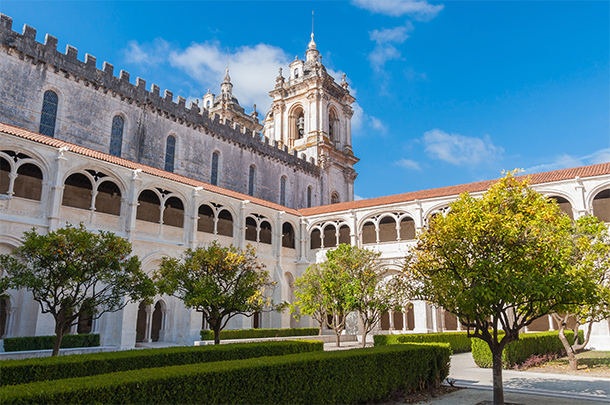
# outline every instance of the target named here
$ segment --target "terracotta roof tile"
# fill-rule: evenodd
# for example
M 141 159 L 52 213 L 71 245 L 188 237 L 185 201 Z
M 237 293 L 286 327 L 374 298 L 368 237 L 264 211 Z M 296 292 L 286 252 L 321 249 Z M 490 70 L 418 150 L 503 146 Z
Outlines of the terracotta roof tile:
M 294 215 L 301 216 L 299 211 L 247 195 L 183 176 L 121 158 L 64 141 L 0 122 L 0 131 L 8 134 L 58 148 L 65 147 L 69 147 L 70 152 L 79 154 L 125 167 L 131 169 L 141 169 L 143 173 L 175 181 L 195 187 L 201 187 L 205 190 L 241 200 L 249 200 L 251 203 L 278 210 L 281 210 Z
M 486 190 L 496 179 L 478 182 L 458 185 L 426 190 L 416 191 L 407 193 L 342 203 L 309 208 L 299 210 L 302 215 L 306 216 L 322 214 L 369 207 L 405 202 L 430 198 L 453 196 L 466 192 L 481 192 Z M 539 184 L 564 180 L 573 179 L 577 176 L 583 178 L 610 174 L 610 163 L 603 163 L 594 165 L 526 175 L 517 176 L 523 178 L 529 176 L 532 184 Z

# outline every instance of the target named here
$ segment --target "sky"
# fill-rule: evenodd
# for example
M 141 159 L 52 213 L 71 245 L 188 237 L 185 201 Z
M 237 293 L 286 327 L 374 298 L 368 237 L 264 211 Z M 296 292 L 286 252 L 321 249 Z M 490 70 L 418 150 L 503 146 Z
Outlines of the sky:
M 303 59 L 312 29 L 313 10 L 315 40 L 327 70 L 338 79 L 344 72 L 356 99 L 352 124 L 353 153 L 361 160 L 355 167 L 359 175 L 355 183 L 356 198 L 368 198 L 498 178 L 504 170 L 521 169 L 533 173 L 610 161 L 610 1 L 450 1 L 400 0 L 266 1 L 54 1 L 0 0 L 0 12 L 13 18 L 13 29 L 19 32 L 25 23 L 37 29 L 37 40 L 43 43 L 46 32 L 57 37 L 62 52 L 68 43 L 79 50 L 78 58 L 83 61 L 86 53 L 96 56 L 99 69 L 104 61 L 114 64 L 116 75 L 122 69 L 130 72 L 132 84 L 137 76 L 145 79 L 148 87 L 153 83 L 191 101 L 210 90 L 218 95 L 227 62 L 234 86 L 233 92 L 248 113 L 255 103 L 262 118 L 271 102 L 268 92 L 273 88 L 279 67 L 286 69 L 295 56 Z

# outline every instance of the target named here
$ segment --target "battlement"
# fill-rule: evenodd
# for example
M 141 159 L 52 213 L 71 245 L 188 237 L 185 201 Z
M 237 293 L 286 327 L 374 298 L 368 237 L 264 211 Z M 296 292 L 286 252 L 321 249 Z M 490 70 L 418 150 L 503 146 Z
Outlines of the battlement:
M 319 176 L 320 170 L 314 159 L 307 160 L 305 155 L 298 155 L 297 151 L 290 152 L 286 147 L 280 147 L 276 141 L 270 144 L 269 139 L 261 136 L 260 132 L 254 132 L 234 123 L 220 119 L 216 114 L 211 118 L 205 110 L 192 103 L 187 107 L 185 98 L 179 95 L 175 103 L 173 93 L 167 89 L 161 97 L 159 86 L 153 83 L 147 91 L 145 79 L 137 77 L 135 85 L 131 83 L 129 72 L 121 70 L 118 77 L 114 75 L 114 65 L 103 61 L 102 70 L 97 68 L 97 58 L 85 53 L 84 62 L 78 59 L 78 49 L 68 44 L 64 54 L 57 50 L 58 41 L 56 37 L 46 33 L 44 44 L 36 41 L 37 29 L 25 24 L 21 34 L 12 30 L 12 18 L 0 13 L 0 46 L 15 50 L 35 64 L 41 63 L 54 68 L 55 73 L 62 73 L 67 77 L 75 76 L 86 85 L 90 85 L 97 89 L 114 92 L 122 96 L 130 103 L 135 102 L 137 106 L 160 112 L 168 118 L 187 126 L 201 129 L 214 136 L 232 141 L 244 148 L 250 148 L 261 154 L 266 155 L 306 172 Z

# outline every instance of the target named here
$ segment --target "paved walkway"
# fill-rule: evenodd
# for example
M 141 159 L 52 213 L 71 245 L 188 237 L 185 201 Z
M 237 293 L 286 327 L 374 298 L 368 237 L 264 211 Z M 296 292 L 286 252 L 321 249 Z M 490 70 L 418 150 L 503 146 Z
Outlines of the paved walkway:
M 578 403 L 589 404 L 602 403 L 606 404 L 610 403 L 610 379 L 598 377 L 585 377 L 561 374 L 541 373 L 526 371 L 503 370 L 505 401 L 524 404 L 571 404 Z M 469 388 L 465 390 L 460 390 L 428 403 L 433 404 L 476 404 L 481 401 L 492 399 L 492 369 L 484 369 L 477 367 L 472 358 L 472 353 L 452 355 L 450 377 L 456 380 L 456 386 Z

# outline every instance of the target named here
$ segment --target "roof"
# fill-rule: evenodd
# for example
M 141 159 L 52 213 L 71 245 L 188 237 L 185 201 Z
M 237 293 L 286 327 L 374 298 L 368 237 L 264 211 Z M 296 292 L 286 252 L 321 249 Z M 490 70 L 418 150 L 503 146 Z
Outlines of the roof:
M 241 200 L 249 200 L 252 204 L 256 204 L 261 206 L 286 212 L 294 215 L 301 216 L 298 210 L 289 208 L 264 200 L 207 183 L 176 174 L 118 157 L 54 138 L 43 135 L 11 125 L 0 122 L 0 131 L 10 135 L 58 148 L 68 147 L 71 152 L 128 168 L 134 170 L 140 169 L 143 173 L 189 185 L 193 187 L 201 187 L 205 190 Z
M 458 195 L 467 192 L 482 192 L 488 189 L 497 179 L 477 182 L 426 190 L 425 190 L 361 200 L 309 208 L 298 210 L 302 215 L 307 216 L 378 206 L 432 198 L 452 196 Z M 584 178 L 610 174 L 610 163 L 603 163 L 599 164 L 539 173 L 517 176 L 518 179 L 530 178 L 531 184 L 540 184 L 572 179 L 576 177 Z

